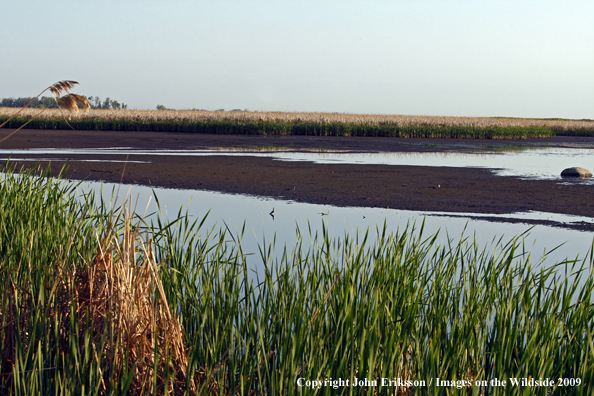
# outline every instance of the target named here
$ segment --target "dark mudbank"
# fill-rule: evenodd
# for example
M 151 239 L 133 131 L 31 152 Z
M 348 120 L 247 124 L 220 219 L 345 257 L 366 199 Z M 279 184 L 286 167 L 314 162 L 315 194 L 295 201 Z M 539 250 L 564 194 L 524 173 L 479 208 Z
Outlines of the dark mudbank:
M 374 165 L 318 164 L 303 162 L 284 162 L 267 158 L 243 156 L 147 156 L 129 158 L 151 163 L 126 163 L 123 177 L 124 163 L 94 162 L 70 162 L 66 175 L 75 179 L 97 180 L 164 187 L 218 191 L 228 193 L 256 195 L 305 202 L 346 206 L 379 207 L 423 211 L 490 213 L 498 214 L 525 211 L 541 211 L 594 217 L 594 186 L 579 184 L 562 184 L 555 181 L 539 180 L 523 180 L 513 177 L 495 176 L 490 170 L 469 168 Z M 485 149 L 498 146 L 543 145 L 563 146 L 593 143 L 594 138 L 567 138 L 535 139 L 528 141 L 506 140 L 420 139 L 334 137 L 278 137 L 131 132 L 22 130 L 0 145 L 0 149 L 19 148 L 84 148 L 117 147 L 188 149 L 220 147 L 282 147 L 298 150 L 308 149 L 347 150 L 366 152 L 387 151 L 421 151 L 436 152 Z M 124 155 L 101 155 L 92 158 L 124 160 Z M 52 162 L 52 170 L 57 173 L 63 162 Z M 7 129 L 0 131 L 0 139 L 12 131 Z M 88 156 L 74 155 L 70 159 L 88 159 Z

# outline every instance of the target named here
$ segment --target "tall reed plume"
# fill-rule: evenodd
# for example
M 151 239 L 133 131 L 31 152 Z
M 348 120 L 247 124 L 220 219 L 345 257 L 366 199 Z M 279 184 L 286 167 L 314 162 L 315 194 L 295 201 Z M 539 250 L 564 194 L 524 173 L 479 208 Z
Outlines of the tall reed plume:
M 70 91 L 78 82 L 70 80 L 63 80 L 52 85 L 45 89 L 22 108 L 3 123 L 0 126 L 0 128 L 27 108 L 34 100 L 38 98 L 44 93 L 49 90 L 60 109 L 68 110 L 71 115 L 72 111 L 78 112 L 78 103 L 87 110 L 91 107 L 88 101 L 84 96 L 70 93 Z M 25 126 L 48 109 L 44 108 L 36 114 L 28 121 L 10 134 L 0 140 L 0 143 L 9 138 Z M 62 96 L 66 91 L 66 95 Z

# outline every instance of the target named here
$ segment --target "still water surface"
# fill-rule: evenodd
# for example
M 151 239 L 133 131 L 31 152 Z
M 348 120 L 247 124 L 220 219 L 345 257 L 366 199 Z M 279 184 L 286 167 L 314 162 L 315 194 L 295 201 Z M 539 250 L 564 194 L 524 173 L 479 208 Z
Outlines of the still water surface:
M 594 148 L 539 147 L 522 150 L 505 151 L 507 150 L 471 152 L 380 152 L 368 153 L 327 151 L 323 152 L 301 151 L 254 151 L 221 149 L 175 150 L 151 150 L 128 148 L 74 149 L 46 149 L 0 150 L 0 155 L 11 155 L 13 160 L 31 160 L 30 155 L 49 155 L 53 161 L 81 161 L 82 159 L 69 157 L 69 155 L 86 155 L 84 161 L 95 160 L 92 156 L 117 155 L 130 155 L 130 160 L 134 162 L 134 156 L 145 155 L 184 156 L 210 156 L 214 155 L 267 157 L 283 161 L 306 161 L 329 164 L 368 164 L 487 168 L 502 176 L 514 176 L 530 179 L 544 179 L 594 184 L 594 179 L 565 180 L 560 177 L 561 170 L 576 166 L 594 170 Z
M 182 206 L 192 217 L 201 218 L 209 212 L 206 223 L 208 227 L 226 227 L 235 235 L 245 226 L 246 231 L 242 245 L 245 252 L 255 254 L 250 260 L 258 267 L 258 245 L 271 242 L 276 238 L 277 251 L 281 253 L 284 244 L 290 248 L 295 244 L 297 226 L 307 241 L 309 232 L 321 234 L 324 225 L 332 238 L 362 236 L 368 229 L 373 237 L 376 227 L 382 228 L 385 223 L 388 230 L 394 232 L 416 222 L 417 229 L 425 219 L 425 236 L 440 231 L 442 244 L 449 238 L 459 239 L 462 235 L 477 240 L 480 246 L 487 246 L 496 238 L 504 236 L 505 241 L 530 229 L 524 244 L 535 262 L 554 247 L 561 246 L 547 257 L 546 264 L 552 264 L 568 258 L 585 257 L 594 239 L 591 233 L 543 225 L 532 226 L 520 223 L 493 222 L 479 219 L 470 219 L 463 214 L 429 213 L 377 208 L 347 208 L 267 199 L 194 190 L 179 190 L 156 188 L 155 192 L 159 199 L 164 216 L 172 221 Z M 131 148 L 0 150 L 0 155 L 11 156 L 13 160 L 22 159 L 38 160 L 29 155 L 51 156 L 54 161 L 67 160 L 103 161 L 102 155 L 130 155 L 129 162 L 135 161 L 134 155 L 173 155 L 194 156 L 217 155 L 248 155 L 266 157 L 284 161 L 310 161 L 320 163 L 335 163 L 473 167 L 492 169 L 496 174 L 542 179 L 549 179 L 565 182 L 593 184 L 593 179 L 565 180 L 558 175 L 565 167 L 580 166 L 594 170 L 593 148 L 555 148 L 545 147 L 525 150 L 471 153 L 465 152 L 430 153 L 424 152 L 387 153 L 320 152 L 219 150 L 142 150 Z M 592 218 L 533 212 L 491 217 L 552 220 L 560 223 L 581 222 L 594 223 Z M 140 186 L 121 186 L 120 197 L 127 191 L 140 208 L 144 208 L 153 194 L 152 188 Z M 80 188 L 102 191 L 108 200 L 116 186 L 111 184 L 85 183 Z M 157 210 L 154 200 L 149 206 L 148 213 Z M 84 160 L 71 156 L 84 155 Z M 268 214 L 274 209 L 274 217 Z
M 276 253 L 281 254 L 285 244 L 290 250 L 297 240 L 296 227 L 300 229 L 305 240 L 309 241 L 309 229 L 321 236 L 323 225 L 332 238 L 363 236 L 366 231 L 370 231 L 370 243 L 374 243 L 376 227 L 382 228 L 384 223 L 389 231 L 403 230 L 407 225 L 416 223 L 417 229 L 425 219 L 425 237 L 440 231 L 440 240 L 443 245 L 449 237 L 458 241 L 462 235 L 476 240 L 481 247 L 492 247 L 492 241 L 501 237 L 506 241 L 529 230 L 524 243 L 535 264 L 546 253 L 561 245 L 545 259 L 545 264 L 552 264 L 565 260 L 585 257 L 593 241 L 593 234 L 586 232 L 542 225 L 531 226 L 523 223 L 494 222 L 478 219 L 470 219 L 459 214 L 452 216 L 446 213 L 426 213 L 391 209 L 371 208 L 338 207 L 259 198 L 255 197 L 194 190 L 180 190 L 121 185 L 119 192 L 119 203 L 127 193 L 137 208 L 137 213 L 150 213 L 158 210 L 153 198 L 153 190 L 159 200 L 162 216 L 170 220 L 176 219 L 180 208 L 184 208 L 192 218 L 202 218 L 208 214 L 205 224 L 207 228 L 228 227 L 230 232 L 235 235 L 239 234 L 245 224 L 245 232 L 242 242 L 243 251 L 251 255 L 248 261 L 257 272 L 261 267 L 258 245 L 271 243 L 276 238 Z M 535 212 L 502 216 L 490 215 L 496 217 L 510 217 L 522 219 L 548 219 L 560 222 L 586 221 L 590 223 L 594 222 L 592 218 Z M 103 195 L 109 201 L 118 187 L 114 184 L 89 182 L 81 185 L 81 190 L 92 190 Z M 269 214 L 274 209 L 274 217 Z

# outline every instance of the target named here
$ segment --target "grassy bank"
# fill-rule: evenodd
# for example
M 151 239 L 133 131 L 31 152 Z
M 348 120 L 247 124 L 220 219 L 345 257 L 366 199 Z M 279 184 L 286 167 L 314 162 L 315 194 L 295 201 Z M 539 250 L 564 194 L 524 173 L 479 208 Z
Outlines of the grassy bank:
M 102 130 L 172 132 L 222 134 L 283 135 L 332 136 L 359 136 L 445 138 L 458 138 L 517 139 L 547 137 L 558 135 L 594 136 L 594 120 L 552 120 L 496 118 L 447 117 L 362 115 L 317 113 L 229 112 L 187 111 L 174 111 L 92 110 L 79 114 L 66 122 L 63 111 L 50 109 L 38 118 L 31 121 L 26 127 L 37 129 L 63 129 Z M 18 128 L 31 119 L 35 112 L 28 108 L 22 115 L 13 119 L 4 127 L 11 128 Z M 8 119 L 16 110 L 0 107 L 0 123 Z
M 436 238 L 409 227 L 393 235 L 379 228 L 376 242 L 348 237 L 337 239 L 327 234 L 301 236 L 296 244 L 275 255 L 273 245 L 261 246 L 261 263 L 265 268 L 257 279 L 250 269 L 238 238 L 221 231 L 203 229 L 201 219 L 191 220 L 181 214 L 175 224 L 147 223 L 107 209 L 107 205 L 91 197 L 75 201 L 73 189 L 46 177 L 25 177 L 9 174 L 0 183 L 0 281 L 3 286 L 0 340 L 2 351 L 0 394 L 163 394 L 167 388 L 174 394 L 266 395 L 394 394 L 439 395 L 447 394 L 502 395 L 591 394 L 594 356 L 591 260 L 540 270 L 533 269 L 519 239 L 499 240 L 488 250 L 470 240 L 438 246 Z M 552 379 L 555 387 L 489 386 L 484 384 L 495 378 L 508 381 L 512 378 Z M 320 388 L 298 387 L 309 380 L 377 380 L 377 386 L 337 387 L 333 381 Z M 382 378 L 415 382 L 417 386 L 381 386 Z M 453 387 L 436 387 L 436 378 L 453 382 Z M 574 379 L 567 387 L 558 386 L 558 378 Z

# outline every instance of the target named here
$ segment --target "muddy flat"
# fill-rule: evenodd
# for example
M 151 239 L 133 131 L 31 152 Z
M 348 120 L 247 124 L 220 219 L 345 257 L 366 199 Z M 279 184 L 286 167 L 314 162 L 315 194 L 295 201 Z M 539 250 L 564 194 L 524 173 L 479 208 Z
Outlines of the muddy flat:
M 69 154 L 66 175 L 73 179 L 147 185 L 171 188 L 207 190 L 236 194 L 244 194 L 313 203 L 341 206 L 379 207 L 423 211 L 490 213 L 496 214 L 529 211 L 538 211 L 594 217 L 594 186 L 581 183 L 564 184 L 554 180 L 526 180 L 509 176 L 498 176 L 488 169 L 432 166 L 337 164 L 318 164 L 310 162 L 286 162 L 264 157 L 215 155 L 203 156 L 135 155 L 128 162 L 80 162 L 86 160 L 125 161 L 127 156 L 118 154 L 85 155 Z M 357 137 L 281 137 L 168 133 L 89 131 L 23 130 L 0 144 L 0 149 L 131 147 L 141 149 L 158 149 L 183 150 L 212 148 L 314 150 L 346 150 L 358 152 L 423 152 L 472 151 L 502 147 L 544 146 L 557 147 L 581 147 L 594 144 L 594 138 L 578 138 L 560 137 L 548 139 L 514 140 L 415 139 Z M 50 155 L 31 155 L 27 158 L 39 159 L 37 166 L 48 167 Z M 51 160 L 52 171 L 56 172 L 66 163 L 62 160 Z M 2 129 L 0 139 L 13 131 Z M 36 162 L 20 162 L 27 167 Z

